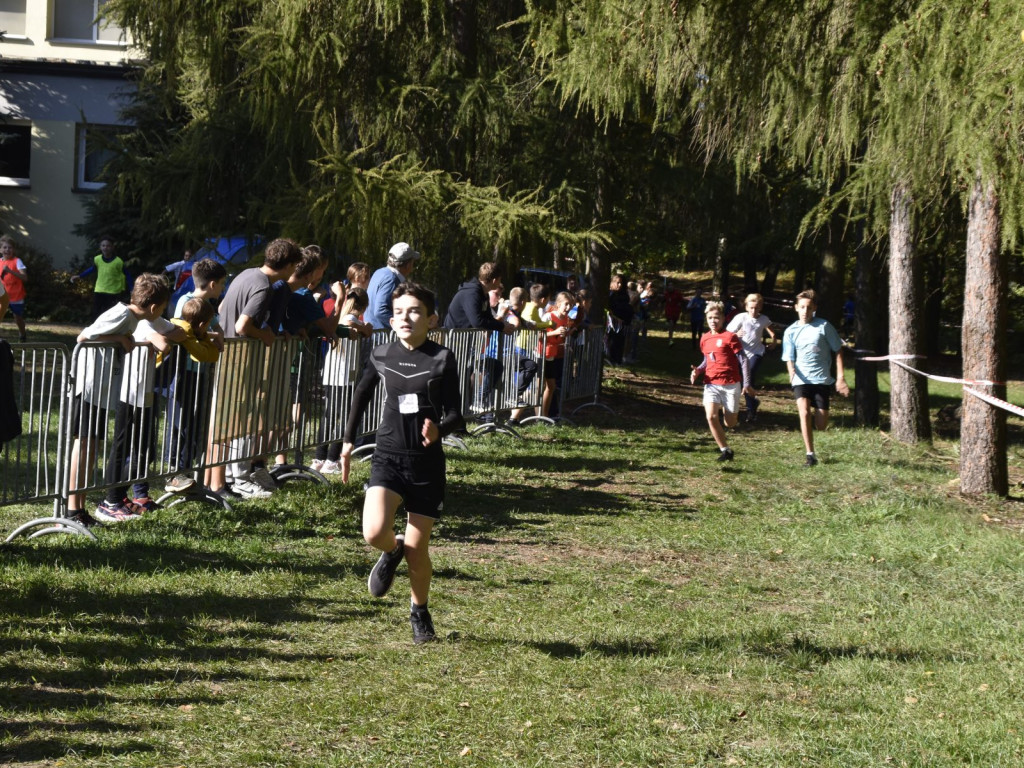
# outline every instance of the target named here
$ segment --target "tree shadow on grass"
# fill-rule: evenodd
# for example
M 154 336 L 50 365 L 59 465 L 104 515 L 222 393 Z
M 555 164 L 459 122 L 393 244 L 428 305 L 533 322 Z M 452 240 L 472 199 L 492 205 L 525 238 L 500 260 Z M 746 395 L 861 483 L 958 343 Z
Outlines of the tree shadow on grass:
M 122 756 L 155 752 L 155 747 L 145 742 L 137 740 L 130 740 L 121 745 L 97 744 L 84 741 L 67 741 L 57 738 L 36 738 L 20 742 L 14 751 L 0 752 L 0 764 L 4 765 L 55 760 L 71 754 L 80 759 Z
M 555 517 L 578 516 L 608 517 L 625 515 L 631 510 L 627 501 L 618 495 L 601 490 L 588 488 L 569 489 L 546 486 L 510 486 L 493 483 L 463 482 L 450 486 L 443 525 L 437 530 L 440 538 L 455 541 L 471 541 L 475 543 L 498 543 L 493 535 L 500 532 L 537 530 L 545 526 Z M 540 541 L 521 541 L 526 546 Z
M 49 568 L 56 566 L 73 571 L 92 570 L 99 563 L 103 565 L 115 563 L 118 569 L 134 574 L 224 571 L 247 574 L 261 571 L 294 573 L 331 580 L 341 580 L 353 575 L 349 565 L 342 563 L 314 563 L 301 553 L 281 552 L 272 557 L 248 553 L 244 556 L 203 548 L 201 532 L 197 531 L 196 546 L 174 545 L 157 541 L 145 541 L 124 537 L 101 540 L 97 546 L 70 546 L 57 549 L 30 543 L 7 551 L 14 554 L 22 565 Z

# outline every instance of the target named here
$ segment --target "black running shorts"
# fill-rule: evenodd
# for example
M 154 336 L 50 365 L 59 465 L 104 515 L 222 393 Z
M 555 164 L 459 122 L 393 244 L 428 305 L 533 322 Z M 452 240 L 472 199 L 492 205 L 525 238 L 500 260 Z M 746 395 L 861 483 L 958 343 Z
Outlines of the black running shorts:
M 812 406 L 818 410 L 824 411 L 828 411 L 830 402 L 831 385 L 819 384 L 805 384 L 793 386 L 795 401 L 804 398 L 809 399 Z
M 403 498 L 407 513 L 415 513 L 438 521 L 442 515 L 446 483 L 446 467 L 444 454 L 439 450 L 417 455 L 390 454 L 376 450 L 372 459 L 369 487 L 383 487 L 396 493 Z

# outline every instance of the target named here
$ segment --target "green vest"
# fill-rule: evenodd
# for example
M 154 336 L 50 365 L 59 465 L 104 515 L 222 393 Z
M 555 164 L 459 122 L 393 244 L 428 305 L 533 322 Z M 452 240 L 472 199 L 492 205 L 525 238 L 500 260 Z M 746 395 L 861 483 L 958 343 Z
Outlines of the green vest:
M 123 266 L 123 262 L 118 256 L 109 262 L 105 261 L 100 253 L 94 258 L 97 274 L 94 292 L 108 294 L 120 294 L 126 291 L 126 281 Z

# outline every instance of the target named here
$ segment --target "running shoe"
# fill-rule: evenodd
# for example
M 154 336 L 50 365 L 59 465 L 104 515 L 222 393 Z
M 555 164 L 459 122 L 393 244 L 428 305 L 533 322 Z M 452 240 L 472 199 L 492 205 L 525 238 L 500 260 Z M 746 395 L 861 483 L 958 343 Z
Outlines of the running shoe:
M 727 448 L 720 451 L 719 455 L 717 459 L 718 462 L 727 462 L 732 461 L 734 457 L 734 453 L 731 448 Z
M 105 500 L 99 504 L 94 513 L 94 517 L 101 522 L 113 524 L 139 519 L 141 516 L 130 509 L 123 504 L 119 503 L 111 503 Z
M 429 611 L 425 609 L 413 609 L 410 614 L 410 622 L 413 634 L 413 643 L 419 645 L 437 640 L 435 631 Z
M 183 493 L 192 489 L 196 484 L 195 478 L 182 474 L 178 474 L 171 478 L 165 483 L 164 490 L 169 493 Z
M 396 538 L 397 542 L 396 552 L 394 554 L 386 552 L 382 553 L 370 573 L 368 580 L 368 589 L 371 595 L 379 598 L 385 596 L 392 586 L 396 571 L 404 556 L 404 536 L 398 534 Z
M 242 498 L 249 499 L 256 498 L 261 499 L 268 498 L 272 495 L 270 491 L 266 490 L 249 479 L 236 478 L 231 486 L 231 491 L 236 495 Z
M 323 474 L 327 475 L 334 474 L 341 474 L 341 468 L 339 462 L 328 460 L 323 463 L 323 464 L 319 471 Z
M 154 511 L 160 508 L 155 501 L 148 497 L 139 497 L 141 498 L 127 499 L 124 501 L 124 505 L 133 512 L 141 516 L 145 513 Z
M 320 472 L 325 463 L 328 463 L 323 460 L 316 459 L 309 465 L 312 470 Z
M 104 524 L 90 515 L 86 510 L 78 510 L 68 514 L 68 520 L 78 523 L 86 528 L 103 527 Z
M 805 465 L 807 467 L 813 467 L 818 464 L 818 460 L 814 454 L 808 454 L 806 458 Z
M 270 473 L 265 467 L 258 467 L 253 469 L 248 479 L 251 482 L 257 485 L 265 491 L 272 492 L 278 489 L 279 485 Z

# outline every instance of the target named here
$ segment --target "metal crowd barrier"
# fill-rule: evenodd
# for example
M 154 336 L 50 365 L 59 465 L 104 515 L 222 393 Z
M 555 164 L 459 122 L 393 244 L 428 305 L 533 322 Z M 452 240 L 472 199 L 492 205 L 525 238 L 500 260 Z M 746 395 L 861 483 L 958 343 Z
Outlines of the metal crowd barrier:
M 15 409 L 20 416 L 21 434 L 3 444 L 0 454 L 3 464 L 0 478 L 0 505 L 49 501 L 53 504 L 53 516 L 35 519 L 20 526 L 7 537 L 7 542 L 22 535 L 31 538 L 60 530 L 92 536 L 85 527 L 61 517 L 64 495 L 63 472 L 65 468 L 66 448 L 62 426 L 68 417 L 66 413 L 67 400 L 65 391 L 69 377 L 69 352 L 64 344 L 12 344 L 12 399 L 3 407 Z
M 23 435 L 4 446 L 0 504 L 53 501 L 54 515 L 27 523 L 7 537 L 65 532 L 93 534 L 67 517 L 68 499 L 74 496 L 83 509 L 85 494 L 138 485 L 137 493 L 180 473 L 193 476 L 196 485 L 185 494 L 164 494 L 156 501 L 170 505 L 189 498 L 230 506 L 205 484 L 205 473 L 264 457 L 277 479 L 327 480 L 305 464 L 310 452 L 326 453 L 339 450 L 355 387 L 374 347 L 394 340 L 394 333 L 381 331 L 364 340 L 278 339 L 269 347 L 256 339 L 228 339 L 216 364 L 191 361 L 185 349 L 174 345 L 165 357 L 146 344 L 138 344 L 129 355 L 119 345 L 90 342 L 78 344 L 70 356 L 65 345 L 15 344 L 15 397 L 23 416 Z M 453 350 L 461 372 L 464 413 L 471 419 L 491 419 L 473 431 L 516 431 L 496 424 L 498 414 L 541 406 L 544 381 L 543 331 L 521 331 L 510 336 L 479 330 L 434 330 L 429 337 Z M 601 329 L 589 329 L 568 342 L 560 404 L 586 399 L 572 413 L 598 403 L 603 362 Z M 358 455 L 368 453 L 383 410 L 385 391 L 379 387 L 360 424 Z M 445 442 L 464 449 L 463 440 L 451 435 Z M 274 454 L 285 460 L 275 465 Z
M 567 404 L 573 401 L 588 399 L 571 410 L 571 416 L 588 407 L 598 407 L 614 414 L 614 410 L 599 400 L 603 375 L 605 332 L 604 327 L 588 327 L 567 341 L 564 361 L 562 385 L 559 392 L 559 413 L 563 419 L 569 420 L 565 415 Z

